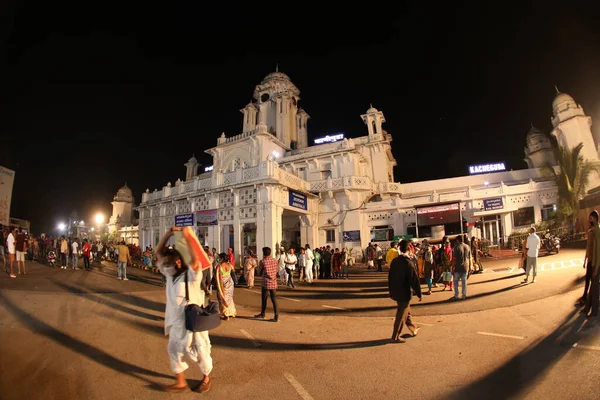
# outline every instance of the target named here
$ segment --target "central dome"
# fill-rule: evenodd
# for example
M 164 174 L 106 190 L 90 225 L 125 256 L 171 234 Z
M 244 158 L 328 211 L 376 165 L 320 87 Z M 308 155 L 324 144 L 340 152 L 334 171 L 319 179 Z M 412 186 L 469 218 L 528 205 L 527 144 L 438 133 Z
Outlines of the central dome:
M 265 83 L 272 80 L 283 80 L 290 81 L 290 79 L 285 73 L 279 72 L 273 72 L 271 73 L 270 73 L 263 79 L 261 83 Z
M 554 100 L 552 104 L 553 108 L 555 108 L 561 104 L 566 102 L 570 102 L 575 103 L 575 100 L 569 95 L 565 93 L 558 93 Z
M 124 186 L 119 189 L 115 197 L 114 196 L 114 200 L 119 201 L 133 201 L 133 197 L 132 190 L 125 184 Z

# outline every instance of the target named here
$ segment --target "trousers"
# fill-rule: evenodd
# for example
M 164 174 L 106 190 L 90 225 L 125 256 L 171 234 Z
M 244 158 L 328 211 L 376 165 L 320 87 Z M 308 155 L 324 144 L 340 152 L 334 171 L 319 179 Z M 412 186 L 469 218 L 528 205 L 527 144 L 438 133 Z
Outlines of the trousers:
M 189 368 L 188 364 L 185 360 L 186 355 L 193 361 L 197 363 L 201 371 L 205 375 L 209 375 L 213 368 L 213 364 L 211 356 L 211 345 L 208 331 L 198 332 L 187 331 L 184 326 L 177 326 L 173 325 L 169 333 L 169 340 L 167 348 L 170 361 L 170 366 L 173 373 L 176 374 L 183 372 Z
M 262 303 L 261 314 L 265 315 L 267 304 L 267 298 L 270 294 L 271 301 L 273 306 L 275 316 L 278 316 L 278 313 L 276 297 L 276 289 L 267 289 L 263 287 L 261 291 L 262 301 Z
M 127 273 L 127 262 L 120 262 L 119 260 L 118 265 L 118 277 L 123 279 L 127 278 L 126 271 Z
M 290 268 L 286 267 L 285 270 L 288 276 L 288 286 L 295 287 L 294 283 L 293 282 L 293 272 Z
M 532 267 L 533 269 L 533 279 L 535 279 L 537 275 L 537 257 L 529 257 L 528 255 L 527 259 L 526 272 L 526 278 L 528 278 L 530 274 Z
M 392 340 L 397 340 L 399 338 L 405 323 L 410 329 L 414 329 L 415 327 L 412 322 L 410 314 L 410 301 L 405 301 L 403 302 L 397 302 L 397 306 L 398 305 L 393 329 Z
M 308 263 L 305 267 L 305 278 L 307 283 L 312 283 L 313 281 L 313 272 L 312 263 Z
M 455 298 L 459 298 L 459 282 L 462 282 L 462 294 L 463 298 L 466 298 L 467 292 L 467 273 L 465 272 L 454 272 L 454 288 Z

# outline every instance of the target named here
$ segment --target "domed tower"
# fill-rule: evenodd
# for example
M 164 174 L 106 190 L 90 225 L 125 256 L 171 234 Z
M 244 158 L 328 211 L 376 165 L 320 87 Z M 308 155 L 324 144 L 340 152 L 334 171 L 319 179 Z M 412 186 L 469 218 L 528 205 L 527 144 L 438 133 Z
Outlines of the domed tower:
M 572 149 L 580 143 L 583 143 L 582 154 L 585 159 L 593 161 L 598 159 L 597 143 L 592 134 L 591 129 L 592 122 L 590 117 L 586 116 L 581 105 L 580 107 L 570 95 L 557 91 L 557 94 L 552 104 L 553 110 L 553 115 L 551 119 L 554 128 L 551 134 L 557 138 L 559 145 Z
M 371 104 L 369 109 L 367 110 L 365 114 L 361 115 L 362 119 L 367 126 L 368 130 L 368 135 L 371 136 L 375 134 L 379 134 L 383 133 L 382 124 L 386 122 L 383 113 L 375 108 Z
M 532 126 L 526 137 L 525 160 L 529 168 L 541 168 L 548 164 L 555 165 L 556 163 L 550 140 L 550 138 L 541 131 L 532 125 Z
M 186 181 L 188 181 L 192 179 L 196 176 L 198 175 L 198 170 L 199 164 L 197 160 L 194 155 L 183 165 L 186 167 Z
M 117 232 L 121 227 L 133 224 L 133 210 L 135 201 L 130 188 L 126 184 L 119 189 L 112 202 L 113 208 L 112 214 L 109 221 L 109 232 Z
M 252 102 L 240 111 L 244 114 L 243 130 L 248 131 L 256 129 L 267 132 L 275 136 L 286 146 L 291 149 L 307 147 L 307 122 L 310 117 L 305 111 L 298 107 L 299 96 L 300 92 L 287 75 L 278 71 L 267 75 L 255 89 Z

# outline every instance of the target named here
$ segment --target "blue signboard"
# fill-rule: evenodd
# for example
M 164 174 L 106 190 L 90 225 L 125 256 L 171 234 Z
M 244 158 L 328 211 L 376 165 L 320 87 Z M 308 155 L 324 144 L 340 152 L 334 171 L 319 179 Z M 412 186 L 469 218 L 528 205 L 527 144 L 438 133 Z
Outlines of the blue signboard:
M 486 211 L 503 209 L 503 199 L 501 198 L 494 198 L 492 199 L 485 199 L 483 200 L 484 206 L 484 210 Z
M 342 237 L 343 237 L 343 241 L 350 242 L 360 242 L 360 230 L 356 230 L 352 231 L 344 231 Z
M 289 205 L 293 207 L 299 208 L 305 210 L 307 210 L 307 196 L 290 190 L 289 193 Z
M 194 216 L 195 215 L 192 213 L 187 214 L 175 215 L 175 226 L 177 227 L 192 226 L 194 225 Z

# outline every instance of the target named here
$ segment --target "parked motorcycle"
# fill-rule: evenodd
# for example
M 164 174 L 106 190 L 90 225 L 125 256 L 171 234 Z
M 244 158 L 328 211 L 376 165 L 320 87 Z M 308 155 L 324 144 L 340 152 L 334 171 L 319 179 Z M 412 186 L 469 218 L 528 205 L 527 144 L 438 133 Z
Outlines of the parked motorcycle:
M 559 237 L 555 235 L 550 235 L 549 237 L 545 239 L 545 248 L 548 253 L 556 252 L 558 254 L 560 250 L 561 242 Z

